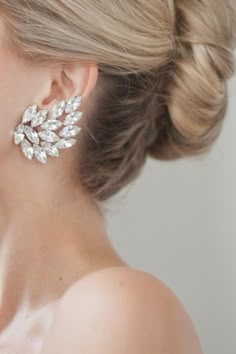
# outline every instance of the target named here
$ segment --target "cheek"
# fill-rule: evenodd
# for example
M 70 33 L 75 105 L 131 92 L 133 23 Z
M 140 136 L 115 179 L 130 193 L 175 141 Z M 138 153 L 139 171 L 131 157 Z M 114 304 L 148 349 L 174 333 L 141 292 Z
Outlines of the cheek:
M 11 52 L 5 40 L 5 28 L 1 19 L 0 21 L 0 128 L 0 144 L 8 139 L 11 131 L 15 129 L 15 123 L 21 114 L 22 104 L 21 105 L 22 93 L 25 88 L 24 88 L 26 80 L 23 78 L 26 76 L 20 60 L 16 55 Z
M 4 39 L 4 29 L 2 21 L 0 19 L 0 162 L 3 157 L 9 156 L 10 149 L 15 149 L 15 146 L 13 142 L 13 134 L 16 127 L 21 121 L 23 113 L 28 106 L 34 103 L 34 98 L 39 86 L 44 78 L 43 72 L 40 70 L 37 71 L 22 59 L 17 56 L 7 45 Z
M 2 51 L 0 54 L 0 122 L 2 129 L 6 131 L 13 128 L 22 111 L 23 105 L 22 99 L 24 95 L 26 88 L 26 81 L 25 77 L 27 76 L 23 69 L 16 60 L 5 54 Z
M 0 50 L 0 128 L 0 154 L 11 146 L 12 148 L 13 134 L 16 127 L 21 121 L 23 113 L 28 106 L 34 103 L 34 97 L 37 84 L 37 76 L 22 60 L 5 50 Z

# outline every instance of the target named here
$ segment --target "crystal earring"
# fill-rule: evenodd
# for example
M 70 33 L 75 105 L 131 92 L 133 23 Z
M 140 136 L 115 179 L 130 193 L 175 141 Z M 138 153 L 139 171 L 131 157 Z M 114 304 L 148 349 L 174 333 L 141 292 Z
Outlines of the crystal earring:
M 59 157 L 61 149 L 67 149 L 72 147 L 76 142 L 75 138 L 82 129 L 75 124 L 82 118 L 83 112 L 77 111 L 81 104 L 82 98 L 81 96 L 74 96 L 67 100 L 61 100 L 57 102 L 50 112 L 47 110 L 38 110 L 38 105 L 32 105 L 26 109 L 23 115 L 22 121 L 16 128 L 14 132 L 14 143 L 21 146 L 21 149 L 25 157 L 31 161 L 34 157 L 43 164 L 46 164 L 48 157 Z M 66 116 L 63 121 L 59 120 L 60 117 L 66 113 Z

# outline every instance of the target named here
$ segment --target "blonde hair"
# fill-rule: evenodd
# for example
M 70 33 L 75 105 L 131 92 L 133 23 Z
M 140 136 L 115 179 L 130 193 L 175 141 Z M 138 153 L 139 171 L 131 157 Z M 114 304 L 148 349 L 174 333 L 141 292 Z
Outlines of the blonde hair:
M 80 181 L 97 199 L 104 200 L 112 195 L 138 175 L 148 155 L 160 159 L 175 159 L 186 156 L 201 154 L 209 150 L 220 133 L 227 106 L 227 80 L 234 74 L 235 60 L 233 51 L 236 43 L 236 8 L 230 0 L 103 0 L 96 1 L 80 0 L 0 0 L 0 8 L 9 33 L 9 45 L 21 56 L 37 64 L 50 64 L 81 61 L 97 63 L 99 68 L 99 77 L 94 96 L 94 102 L 84 135 L 83 152 L 79 165 Z

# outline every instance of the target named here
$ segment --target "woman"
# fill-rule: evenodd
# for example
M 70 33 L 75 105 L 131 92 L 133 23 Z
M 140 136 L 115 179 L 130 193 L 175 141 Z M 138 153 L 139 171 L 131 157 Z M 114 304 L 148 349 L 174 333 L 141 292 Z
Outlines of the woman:
M 108 0 L 90 1 L 84 0 L 0 0 L 0 76 L 1 128 L 0 151 L 1 180 L 0 265 L 0 353 L 49 354 L 202 354 L 201 345 L 189 315 L 173 292 L 157 278 L 143 271 L 133 269 L 116 253 L 106 233 L 100 202 L 106 200 L 131 181 L 139 174 L 147 156 L 168 160 L 208 152 L 220 132 L 227 105 L 227 81 L 234 72 L 235 10 L 229 1 L 223 0 L 148 0 Z

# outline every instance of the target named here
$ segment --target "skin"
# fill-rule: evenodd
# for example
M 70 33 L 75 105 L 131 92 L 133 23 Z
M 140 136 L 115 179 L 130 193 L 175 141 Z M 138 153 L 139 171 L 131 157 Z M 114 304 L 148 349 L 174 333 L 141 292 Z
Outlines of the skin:
M 66 99 L 75 95 L 81 95 L 83 99 L 82 111 L 86 112 L 91 94 L 97 84 L 98 70 L 96 65 L 73 64 L 46 66 L 35 66 L 18 57 L 6 44 L 6 31 L 1 21 L 0 26 L 0 101 L 1 105 L 0 162 L 0 352 L 6 354 L 20 353 L 29 354 L 101 354 L 144 354 L 202 354 L 201 346 L 191 321 L 184 307 L 169 288 L 154 276 L 132 268 L 118 255 L 110 242 L 105 229 L 103 217 L 95 201 L 83 189 L 75 173 L 78 146 L 62 153 L 60 158 L 51 159 L 47 165 L 43 166 L 36 161 L 28 161 L 13 143 L 13 131 L 20 122 L 25 109 L 34 102 L 42 109 L 51 109 L 58 99 Z

